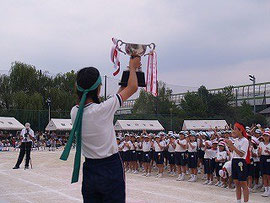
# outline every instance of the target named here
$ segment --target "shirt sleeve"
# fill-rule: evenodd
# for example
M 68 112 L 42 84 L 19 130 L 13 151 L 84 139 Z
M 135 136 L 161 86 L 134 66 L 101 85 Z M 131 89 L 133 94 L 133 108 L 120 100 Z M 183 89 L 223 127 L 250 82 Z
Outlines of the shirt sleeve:
M 25 129 L 23 129 L 20 134 L 22 137 L 25 133 Z
M 34 137 L 34 131 L 32 130 L 30 130 L 29 134 L 33 137 Z
M 160 146 L 165 147 L 166 147 L 166 142 L 163 142 L 164 143 Z
M 98 108 L 97 108 L 100 113 L 105 117 L 107 116 L 111 116 L 113 117 L 115 113 L 121 106 L 123 102 L 121 96 L 118 94 L 115 95 L 103 102 L 99 104 Z
M 243 141 L 243 143 L 239 148 L 239 150 L 245 153 L 247 153 L 249 145 L 248 139 L 247 141 L 246 139 L 244 143 Z
M 225 152 L 223 152 L 222 156 L 223 157 L 221 158 L 226 160 L 227 158 L 227 153 Z

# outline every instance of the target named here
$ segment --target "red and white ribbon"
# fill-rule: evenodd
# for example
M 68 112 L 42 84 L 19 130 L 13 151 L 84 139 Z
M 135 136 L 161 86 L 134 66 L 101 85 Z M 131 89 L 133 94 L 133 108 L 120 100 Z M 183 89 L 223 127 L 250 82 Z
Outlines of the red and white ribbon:
M 157 55 L 155 51 L 153 50 L 148 56 L 147 70 L 146 83 L 146 91 L 152 93 L 152 95 L 156 96 L 158 95 L 157 78 Z
M 117 39 L 113 38 L 112 37 L 113 45 L 113 46 L 111 50 L 111 60 L 114 65 L 114 67 L 116 70 L 113 74 L 115 77 L 120 71 L 120 64 L 119 55 L 119 51 L 117 49 Z

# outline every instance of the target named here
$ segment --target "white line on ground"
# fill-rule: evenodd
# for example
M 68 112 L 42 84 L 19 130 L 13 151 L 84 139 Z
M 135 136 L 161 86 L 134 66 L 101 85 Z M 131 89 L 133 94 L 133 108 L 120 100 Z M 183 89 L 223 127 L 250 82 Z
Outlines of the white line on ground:
M 138 179 L 136 179 L 136 182 L 143 182 L 144 185 L 149 185 L 149 189 L 150 188 L 154 186 L 167 188 L 171 190 L 176 190 L 180 192 L 182 191 L 183 192 L 190 192 L 190 190 L 188 187 L 187 189 L 183 187 L 180 186 L 180 185 L 176 187 L 174 186 L 164 185 L 167 184 L 166 180 L 159 179 L 159 183 L 153 182 L 149 182 L 144 180 Z M 229 197 L 226 195 L 211 193 L 212 196 L 220 197 L 221 196 L 226 199 L 230 200 L 234 200 L 234 197 Z M 195 191 L 197 190 L 191 192 L 194 192 L 192 193 L 198 194 L 202 194 L 209 195 L 209 192 L 205 192 L 200 190 L 201 191 Z M 199 183 L 195 183 L 193 184 L 198 184 Z M 161 183 L 164 182 L 164 184 Z M 190 183 L 192 184 L 194 183 Z
M 158 196 L 165 197 L 169 199 L 180 200 L 183 202 L 189 202 L 193 203 L 200 202 L 202 201 L 196 201 L 184 198 L 183 197 L 179 198 L 179 196 L 175 196 L 163 194 L 159 192 L 154 192 L 142 190 L 134 187 L 129 187 L 129 189 L 136 191 L 140 191 L 138 192 L 149 194 Z
M 21 195 L 33 194 L 42 193 L 47 193 L 51 191 L 47 189 L 48 190 L 43 190 L 31 192 L 20 192 L 16 193 L 12 192 L 13 193 L 8 193 L 0 194 L 0 197 L 6 196 Z M 75 189 L 62 189 L 57 191 L 61 192 L 68 191 L 68 192 L 77 190 Z
M 24 201 L 24 202 L 33 203 L 33 202 L 26 199 L 20 196 L 15 197 Z
M 39 184 L 26 180 L 25 180 L 21 178 L 12 176 L 12 175 L 4 173 L 0 171 L 1 174 L 8 176 L 14 179 L 16 179 L 23 182 L 39 187 L 43 189 L 48 190 L 48 192 L 52 192 L 65 197 L 69 199 L 70 200 L 78 201 L 81 202 L 81 199 L 75 198 L 71 196 L 65 194 L 54 189 L 48 188 L 50 187 L 45 187 Z

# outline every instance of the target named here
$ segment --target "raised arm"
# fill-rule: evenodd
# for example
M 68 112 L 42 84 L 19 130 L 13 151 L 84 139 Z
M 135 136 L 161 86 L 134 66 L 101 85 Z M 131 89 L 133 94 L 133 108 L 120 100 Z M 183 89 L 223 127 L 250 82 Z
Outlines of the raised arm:
M 136 92 L 138 88 L 138 84 L 136 72 L 136 69 L 140 67 L 141 63 L 141 58 L 139 57 L 134 57 L 136 58 L 131 58 L 129 62 L 130 73 L 128 82 L 127 87 L 120 87 L 119 91 L 118 92 L 121 96 L 122 100 L 125 101 L 130 97 Z

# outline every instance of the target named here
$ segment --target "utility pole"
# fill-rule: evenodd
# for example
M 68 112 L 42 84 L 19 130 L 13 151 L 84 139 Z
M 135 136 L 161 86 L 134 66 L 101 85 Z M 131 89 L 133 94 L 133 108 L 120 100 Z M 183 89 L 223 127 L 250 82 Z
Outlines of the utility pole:
M 170 111 L 171 125 L 171 131 L 173 131 L 173 127 L 172 114 L 173 109 L 171 108 L 170 107 Z
M 50 123 L 51 117 L 50 119 L 51 115 L 51 111 L 50 113 L 51 109 L 51 101 L 50 96 L 46 101 L 48 105 L 49 110 L 48 113 L 48 118 Z
M 254 75 L 249 74 L 249 78 L 251 82 L 252 80 L 253 84 L 253 104 L 254 102 L 253 106 L 254 104 L 254 110 L 253 108 L 254 116 L 256 114 L 256 110 L 255 95 L 255 85 L 256 79 Z
M 107 75 L 105 75 L 105 82 L 104 93 L 105 101 L 107 97 Z
M 236 89 L 235 102 L 236 108 L 238 105 L 238 89 Z

